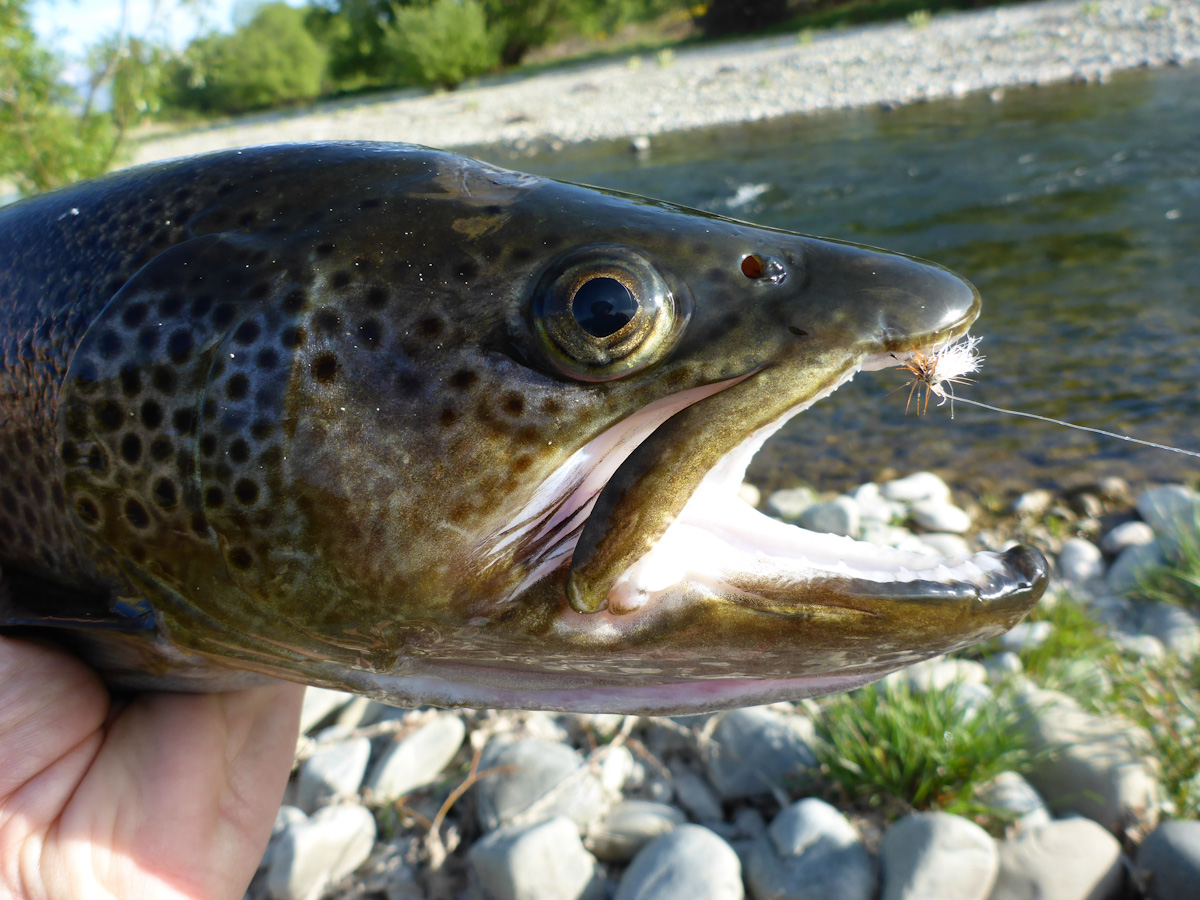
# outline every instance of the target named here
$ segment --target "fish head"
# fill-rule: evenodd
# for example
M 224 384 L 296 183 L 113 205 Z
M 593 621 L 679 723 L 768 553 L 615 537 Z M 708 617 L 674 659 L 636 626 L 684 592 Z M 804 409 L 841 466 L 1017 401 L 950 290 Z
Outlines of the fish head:
M 648 199 L 536 178 L 436 151 L 369 145 L 259 154 L 240 180 L 196 213 L 189 240 L 159 255 L 112 300 L 105 322 L 160 322 L 162 345 L 114 353 L 95 325 L 76 354 L 63 429 L 72 501 L 98 540 L 121 559 L 121 578 L 153 604 L 159 632 L 181 650 L 272 674 L 353 690 L 391 702 L 642 712 L 698 711 L 845 690 L 927 657 L 999 634 L 1028 612 L 1046 585 L 1046 561 L 1031 548 L 942 559 L 802 530 L 760 514 L 736 497 L 751 456 L 783 423 L 863 371 L 895 364 L 895 355 L 936 348 L 963 335 L 979 313 L 980 296 L 966 280 L 939 266 L 895 253 L 757 226 Z M 124 417 L 142 418 L 149 402 L 156 431 L 136 457 L 123 457 Z M 172 314 L 201 296 L 210 302 L 181 339 Z M 117 470 L 89 468 L 86 449 L 98 443 Z M 278 212 L 303 200 L 304 216 Z

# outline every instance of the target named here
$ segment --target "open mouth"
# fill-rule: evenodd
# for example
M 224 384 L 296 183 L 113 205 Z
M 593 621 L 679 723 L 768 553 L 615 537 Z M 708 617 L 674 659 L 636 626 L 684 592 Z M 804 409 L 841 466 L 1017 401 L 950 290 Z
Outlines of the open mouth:
M 1027 609 L 1046 586 L 1047 564 L 1038 552 L 1020 546 L 1003 553 L 986 552 L 947 557 L 878 545 L 842 536 L 809 531 L 762 514 L 737 497 L 751 458 L 788 420 L 823 399 L 860 372 L 899 365 L 892 353 L 868 356 L 834 382 L 743 439 L 708 470 L 674 518 L 642 554 L 609 581 L 599 603 L 583 608 L 573 600 L 576 612 L 601 613 L 620 627 L 633 627 L 636 620 L 663 611 L 684 585 L 752 610 L 782 616 L 804 616 L 836 609 L 861 613 L 871 605 L 891 599 L 960 607 L 1008 618 Z M 497 545 L 496 550 L 515 545 L 527 566 L 527 575 L 511 596 L 518 596 L 528 585 L 572 561 L 572 577 L 579 562 L 571 560 L 602 490 L 642 444 L 675 415 L 756 376 L 750 375 L 689 390 L 659 400 L 612 427 L 580 449 L 544 483 Z

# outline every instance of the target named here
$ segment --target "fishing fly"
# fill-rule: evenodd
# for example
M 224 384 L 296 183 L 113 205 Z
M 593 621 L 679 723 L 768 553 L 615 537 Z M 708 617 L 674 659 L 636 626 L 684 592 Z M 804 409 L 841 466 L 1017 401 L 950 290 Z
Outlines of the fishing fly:
M 1200 458 L 1200 452 L 1193 451 L 1140 439 L 1130 436 L 1017 410 L 999 407 L 956 395 L 952 385 L 971 383 L 975 380 L 965 376 L 978 372 L 984 358 L 976 349 L 982 338 L 971 336 L 927 354 L 913 348 L 905 359 L 892 355 L 910 375 L 909 392 L 906 415 L 915 395 L 917 402 L 917 415 L 927 412 L 930 394 L 939 397 L 938 407 L 950 402 L 952 419 L 954 402 L 965 403 L 1002 414 L 1028 418 L 1145 446 Z

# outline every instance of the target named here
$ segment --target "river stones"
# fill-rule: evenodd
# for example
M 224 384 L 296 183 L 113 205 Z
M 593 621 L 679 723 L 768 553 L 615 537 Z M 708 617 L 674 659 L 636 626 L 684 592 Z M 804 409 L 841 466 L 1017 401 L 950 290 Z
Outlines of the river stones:
M 987 900 L 996 877 L 999 863 L 995 841 L 979 826 L 959 816 L 940 812 L 911 814 L 897 821 L 885 832 L 881 847 L 883 882 L 882 900 Z
M 370 811 L 356 803 L 325 807 L 310 817 L 288 823 L 272 849 L 267 879 L 267 890 L 272 900 L 317 900 L 327 888 L 355 870 L 368 858 L 374 845 L 376 834 L 376 822 Z
M 730 845 L 710 830 L 698 825 L 684 824 L 651 842 L 638 853 L 620 881 L 615 900 L 694 900 L 701 897 L 707 900 L 742 900 L 744 892 L 739 858 Z
M 307 813 L 311 813 L 334 800 L 355 797 L 360 789 L 371 751 L 371 741 L 364 736 L 318 745 L 312 756 L 301 765 L 297 778 L 296 804 Z
M 817 759 L 811 747 L 817 738 L 811 721 L 802 715 L 781 713 L 771 709 L 757 707 L 723 712 L 713 732 L 713 750 L 705 760 L 709 779 L 723 799 L 728 800 L 769 794 L 789 776 L 802 775 L 817 767 Z
M 381 802 L 393 801 L 418 788 L 435 781 L 457 752 L 465 738 L 465 727 L 461 719 L 453 713 L 445 713 L 422 725 L 413 732 L 388 745 L 373 768 L 366 785 L 374 799 Z
M 541 819 L 564 814 L 581 829 L 594 819 L 603 804 L 603 791 L 596 776 L 585 768 L 584 760 L 576 750 L 563 744 L 531 739 L 508 741 L 493 739 L 485 748 L 480 761 L 479 770 L 496 769 L 493 773 L 479 782 L 475 789 L 479 824 L 487 832 L 523 818 Z
M 1138 849 L 1137 862 L 1141 876 L 1146 885 L 1148 900 L 1171 900 L 1195 895 L 1200 886 L 1200 821 L 1173 820 L 1163 822 L 1149 835 Z
M 1125 875 L 1119 842 L 1107 831 L 1095 822 L 1077 817 L 1047 823 L 1039 827 L 1023 831 L 1020 835 L 999 844 L 999 871 L 989 900 L 1119 900 L 1124 894 Z
M 576 823 L 562 815 L 531 824 L 508 826 L 493 831 L 473 845 L 469 854 L 471 867 L 486 896 L 492 900 L 598 900 L 604 896 L 604 883 L 595 858 L 583 846 Z

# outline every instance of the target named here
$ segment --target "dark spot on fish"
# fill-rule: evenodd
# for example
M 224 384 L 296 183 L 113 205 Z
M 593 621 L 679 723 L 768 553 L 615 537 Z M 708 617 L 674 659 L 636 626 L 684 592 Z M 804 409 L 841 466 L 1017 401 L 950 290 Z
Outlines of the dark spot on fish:
M 191 454 L 185 450 L 181 449 L 176 454 L 176 465 L 181 474 L 184 478 L 191 478 L 195 473 L 195 460 Z
M 258 281 L 253 285 L 248 293 L 250 298 L 260 300 L 266 297 L 270 292 L 271 287 L 269 282 L 265 281 Z
M 378 345 L 382 330 L 378 321 L 374 319 L 368 319 L 360 324 L 358 329 L 360 338 L 369 349 L 375 349 Z
M 100 518 L 99 510 L 95 502 L 89 498 L 82 498 L 76 502 L 76 511 L 82 521 L 87 524 L 91 525 L 97 523 Z
M 224 505 L 224 494 L 221 488 L 213 486 L 206 490 L 204 498 L 205 506 L 216 510 Z
M 153 495 L 156 503 L 160 508 L 167 509 L 173 508 L 177 502 L 177 494 L 175 486 L 173 482 L 166 478 L 160 478 L 155 484 L 153 488 Z
M 377 197 L 372 197 L 360 201 L 359 206 L 360 209 L 372 209 L 381 206 L 382 200 Z
M 201 294 L 193 299 L 191 307 L 190 314 L 193 319 L 200 319 L 208 316 L 212 309 L 214 301 L 213 296 L 206 294 Z
M 194 345 L 194 340 L 191 332 L 187 330 L 180 330 L 173 333 L 168 340 L 167 349 L 173 361 L 179 363 L 186 361 Z
M 511 466 L 511 470 L 515 473 L 522 473 L 528 470 L 532 464 L 532 459 L 527 455 L 521 455 L 514 460 Z
M 528 444 L 533 444 L 541 442 L 541 437 L 537 429 L 531 426 L 526 426 L 519 429 L 516 434 L 516 439 L 519 443 Z
M 237 220 L 237 224 L 242 227 L 248 227 L 253 224 L 256 219 L 256 213 L 253 211 L 247 211 L 240 215 Z
M 97 422 L 104 431 L 113 431 L 120 427 L 125 417 L 123 408 L 115 402 L 110 400 L 103 400 L 95 407 L 95 417 Z
M 213 310 L 212 317 L 213 325 L 219 330 L 223 330 L 229 326 L 235 318 L 236 312 L 236 308 L 233 304 L 227 303 L 221 303 Z
M 329 242 L 325 242 L 315 247 L 317 255 L 324 256 L 330 256 L 336 249 L 336 244 Z
M 322 308 L 315 313 L 313 317 L 313 323 L 316 328 L 326 334 L 332 334 L 340 328 L 341 322 L 341 315 L 336 311 L 329 308 Z
M 229 400 L 236 402 L 245 398 L 249 390 L 249 380 L 246 374 L 239 372 L 230 377 L 226 385 L 226 395 Z
M 148 557 L 148 553 L 146 549 L 143 545 L 135 543 L 129 546 L 129 551 L 130 555 L 134 562 L 140 564 L 144 563 Z
M 331 286 L 335 289 L 344 289 L 352 282 L 352 276 L 350 272 L 343 269 L 339 269 L 333 273 L 330 279 Z
M 176 374 L 170 367 L 164 366 L 158 366 L 154 371 L 152 378 L 152 384 L 157 391 L 169 395 L 175 392 L 177 381 Z
M 145 427 L 149 429 L 157 429 L 161 424 L 163 417 L 162 409 L 156 401 L 152 400 L 146 400 L 141 407 L 141 419 Z
M 422 336 L 428 338 L 436 338 L 442 333 L 444 326 L 442 320 L 437 317 L 428 317 L 420 320 L 417 324 L 418 329 Z
M 76 444 L 68 441 L 63 444 L 60 455 L 65 465 L 72 466 L 78 461 L 78 448 Z
M 501 405 L 503 411 L 514 418 L 522 415 L 524 411 L 525 402 L 523 397 L 519 394 L 514 392 L 510 392 L 504 395 Z
M 130 465 L 136 464 L 140 460 L 142 453 L 142 443 L 141 439 L 137 434 L 129 433 L 123 437 L 120 447 L 120 452 L 123 460 Z
M 99 355 L 104 359 L 110 359 L 120 354 L 123 348 L 123 343 L 121 337 L 113 331 L 109 330 L 105 330 L 100 336 L 97 346 Z
M 467 369 L 462 369 L 457 371 L 450 377 L 449 382 L 452 387 L 462 390 L 468 389 L 477 382 L 478 377 L 476 373 Z
M 478 275 L 479 270 L 477 265 L 472 261 L 467 260 L 462 263 L 458 266 L 458 273 L 465 281 L 473 281 Z
M 277 352 L 269 347 L 259 352 L 256 358 L 256 365 L 261 368 L 268 369 L 276 367 L 279 361 Z
M 260 419 L 254 421 L 249 429 L 252 437 L 257 440 L 262 440 L 268 437 L 272 432 L 274 427 L 272 421 Z
M 142 330 L 138 335 L 137 342 L 140 349 L 147 352 L 151 351 L 157 346 L 160 330 L 157 326 L 150 326 Z
M 280 336 L 280 343 L 283 348 L 289 350 L 297 348 L 304 343 L 306 336 L 306 332 L 302 327 L 296 326 L 288 326 L 281 331 Z
M 248 443 L 243 438 L 237 438 L 230 446 L 229 451 L 229 456 L 232 461 L 240 464 L 248 461 L 250 453 Z
M 320 354 L 313 359 L 311 366 L 311 373 L 315 380 L 323 384 L 331 383 L 336 377 L 339 365 L 336 355 L 330 352 Z
M 560 400 L 556 398 L 547 398 L 542 404 L 542 411 L 548 415 L 555 416 L 561 414 L 563 410 L 563 406 Z
M 161 462 L 169 458 L 173 450 L 173 445 L 169 439 L 160 436 L 152 442 L 150 450 L 150 456 L 156 461 Z
M 141 325 L 147 314 L 147 308 L 146 304 L 141 302 L 132 304 L 123 310 L 122 317 L 122 322 L 128 328 L 135 328 Z
M 376 310 L 382 309 L 389 301 L 389 293 L 387 289 L 381 286 L 376 285 L 369 288 L 366 295 L 365 301 L 366 305 L 369 309 Z
M 175 411 L 172 418 L 174 429 L 181 434 L 194 434 L 197 423 L 195 410 L 190 408 L 182 408 Z
M 802 329 L 795 326 L 788 326 L 788 331 L 792 334 L 798 337 L 803 337 L 809 334 L 807 331 Z
M 509 255 L 511 260 L 518 263 L 527 262 L 534 258 L 535 254 L 532 248 L 525 246 L 513 246 L 510 251 Z
M 19 432 L 15 439 L 15 447 L 19 454 L 23 456 L 28 456 L 33 452 L 33 447 L 27 435 L 23 432 Z
M 205 433 L 201 438 L 199 442 L 199 448 L 202 455 L 206 456 L 211 456 L 215 453 L 217 446 L 217 438 L 215 434 L 209 433 Z
M 451 426 L 457 421 L 457 414 L 452 408 L 443 408 L 440 414 L 439 420 L 441 425 L 447 427 Z
M 423 379 L 417 374 L 413 372 L 402 372 L 396 377 L 397 385 L 402 394 L 406 396 L 411 397 L 420 392 L 423 386 Z
M 293 314 L 298 312 L 303 309 L 306 304 L 307 300 L 305 293 L 300 288 L 295 288 L 286 294 L 280 305 L 282 310 L 286 313 Z
M 252 344 L 258 339 L 261 329 L 257 321 L 252 320 L 248 320 L 239 325 L 234 334 L 234 341 L 238 344 L 244 346 Z
M 135 397 L 141 393 L 142 387 L 140 371 L 131 365 L 127 365 L 122 367 L 119 375 L 122 387 L 122 391 L 126 397 Z
M 7 487 L 5 487 L 0 490 L 0 503 L 6 511 L 15 515 L 18 510 L 18 502 L 16 497 L 12 491 Z
M 131 499 L 126 502 L 124 509 L 126 520 L 134 527 L 140 529 L 146 528 L 149 524 L 149 517 L 144 507 L 136 500 Z
M 251 505 L 257 500 L 259 493 L 259 487 L 255 482 L 249 479 L 240 479 L 236 484 L 234 490 L 235 495 L 238 501 L 244 505 Z
M 249 569 L 253 564 L 253 557 L 248 549 L 241 547 L 237 547 L 230 550 L 229 557 L 231 564 L 240 569 L 245 570 Z
M 219 408 L 216 400 L 210 397 L 205 400 L 203 407 L 203 417 L 205 421 L 210 421 L 216 418 Z

